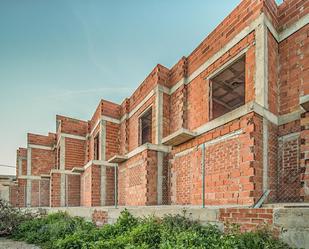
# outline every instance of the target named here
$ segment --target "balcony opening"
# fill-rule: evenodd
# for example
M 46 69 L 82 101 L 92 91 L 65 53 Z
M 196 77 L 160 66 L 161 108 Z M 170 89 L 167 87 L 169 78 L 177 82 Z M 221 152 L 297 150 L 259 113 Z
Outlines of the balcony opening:
M 97 134 L 94 138 L 94 160 L 99 160 L 99 134 Z
M 150 109 L 144 113 L 140 118 L 139 122 L 140 128 L 140 145 L 147 143 L 152 143 L 152 109 Z
M 210 80 L 210 120 L 217 118 L 245 104 L 245 57 L 243 57 L 234 63 L 215 76 Z

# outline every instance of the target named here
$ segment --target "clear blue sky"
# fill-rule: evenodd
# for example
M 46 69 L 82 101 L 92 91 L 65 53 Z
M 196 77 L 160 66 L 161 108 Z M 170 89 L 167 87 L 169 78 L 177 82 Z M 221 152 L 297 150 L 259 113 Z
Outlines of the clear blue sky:
M 55 132 L 55 114 L 62 114 L 86 120 L 90 118 L 100 99 L 104 98 L 119 103 L 135 89 L 158 63 L 171 67 L 184 55 L 188 55 L 220 22 L 241 1 L 237 0 L 214 1 L 210 0 L 158 0 L 154 1 L 136 0 L 127 1 L 113 0 L 0 0 L 0 107 L 0 164 L 15 165 L 15 155 L 17 146 L 26 146 L 26 132 L 45 134 L 49 131 Z

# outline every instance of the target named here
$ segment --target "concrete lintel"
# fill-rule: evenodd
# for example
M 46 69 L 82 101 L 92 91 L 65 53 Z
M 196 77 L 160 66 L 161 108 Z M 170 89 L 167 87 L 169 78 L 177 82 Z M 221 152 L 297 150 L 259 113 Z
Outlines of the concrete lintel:
M 55 148 L 52 146 L 47 146 L 32 144 L 28 144 L 28 148 L 37 149 L 48 150 L 52 150 Z
M 180 128 L 180 129 L 171 134 L 166 137 L 162 139 L 162 143 L 169 146 L 175 146 L 185 142 L 193 138 L 197 135 L 196 133 L 188 130 L 184 128 Z
M 280 142 L 281 141 L 286 141 L 284 142 L 294 140 L 300 137 L 300 132 L 293 132 L 295 133 L 291 133 L 286 135 L 281 136 L 278 138 Z
M 84 169 L 85 170 L 93 165 L 100 166 L 113 167 L 117 167 L 117 164 L 115 163 L 111 163 L 107 161 L 97 160 L 92 160 L 90 161 L 83 167 Z
M 217 118 L 201 126 L 194 130 L 197 136 L 207 132 L 223 125 L 241 117 L 253 111 L 254 109 L 254 102 L 250 102 L 236 109 Z
M 196 136 L 200 135 L 214 129 L 232 121 L 248 114 L 251 112 L 254 112 L 265 118 L 269 121 L 276 125 L 278 125 L 278 117 L 261 106 L 257 103 L 253 101 L 251 101 L 244 105 L 239 107 L 238 108 L 219 117 L 199 127 L 192 132 L 196 132 Z
M 128 159 L 135 156 L 136 155 L 146 150 L 151 150 L 160 152 L 164 152 L 166 153 L 170 152 L 171 148 L 168 146 L 163 145 L 159 145 L 148 143 L 147 143 L 138 147 L 127 154 L 125 155 L 129 158 Z
M 53 173 L 58 174 L 73 175 L 80 175 L 80 173 L 72 172 L 72 170 L 65 170 L 55 169 L 51 169 L 50 174 L 51 176 Z
M 60 137 L 69 138 L 80 140 L 86 140 L 86 137 L 84 136 L 77 135 L 64 133 L 60 133 Z
M 113 123 L 118 124 L 122 123 L 121 122 L 120 119 L 113 118 L 105 115 L 103 115 L 101 116 L 101 120 L 102 120 Z
M 51 177 L 50 174 L 42 174 L 40 175 L 41 179 L 49 179 Z
M 17 179 L 23 179 L 36 180 L 40 180 L 41 178 L 41 176 L 26 175 L 22 175 L 17 177 L 19 178 Z
M 295 111 L 291 113 L 286 114 L 278 116 L 278 125 L 281 125 L 295 121 L 300 119 L 301 115 L 304 111 L 300 109 L 300 110 Z
M 125 161 L 129 158 L 127 156 L 117 155 L 116 155 L 112 157 L 107 161 L 110 163 L 120 163 Z
M 73 167 L 71 171 L 71 172 L 76 173 L 80 173 L 84 172 L 84 168 L 82 167 Z
M 239 135 L 243 133 L 243 131 L 244 130 L 240 129 L 239 130 L 232 132 L 229 133 L 219 137 L 206 142 L 188 149 L 182 151 L 175 154 L 175 158 L 177 157 L 181 157 L 186 155 L 190 153 L 195 150 L 201 149 L 202 148 L 202 144 L 205 144 L 205 146 L 210 146 L 221 142 L 226 141 L 230 139 L 232 139 L 239 136 Z

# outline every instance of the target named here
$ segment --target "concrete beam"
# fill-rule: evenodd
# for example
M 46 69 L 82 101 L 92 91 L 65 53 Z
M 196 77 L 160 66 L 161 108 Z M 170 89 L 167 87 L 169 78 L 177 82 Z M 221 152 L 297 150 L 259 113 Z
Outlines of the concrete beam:
M 28 148 L 38 149 L 47 150 L 52 150 L 55 149 L 51 146 L 47 146 L 32 144 L 28 144 Z

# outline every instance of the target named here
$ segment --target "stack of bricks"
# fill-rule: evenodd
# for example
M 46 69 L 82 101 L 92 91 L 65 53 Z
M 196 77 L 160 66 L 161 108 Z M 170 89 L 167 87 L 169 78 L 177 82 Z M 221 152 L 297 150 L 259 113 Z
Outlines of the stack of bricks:
M 265 202 L 309 201 L 309 154 L 308 145 L 309 77 L 308 73 L 309 57 L 308 21 L 309 5 L 307 1 L 287 0 L 279 6 L 272 0 L 243 0 L 189 56 L 183 57 L 170 69 L 160 65 L 156 66 L 131 96 L 119 104 L 101 100 L 90 120 L 86 121 L 60 116 L 56 117 L 57 129 L 55 134 L 51 133 L 46 136 L 28 134 L 28 148 L 18 150 L 18 160 L 19 170 L 17 174 L 19 206 L 47 205 L 49 199 L 49 206 L 109 206 L 117 204 L 134 206 L 170 204 L 183 205 L 253 205 L 266 191 L 271 191 Z M 151 127 L 149 139 L 146 143 L 142 142 L 143 123 L 140 118 L 151 111 L 148 122 Z M 232 83 L 222 82 L 220 99 L 214 95 L 214 77 L 234 79 Z M 242 104 L 230 109 L 229 103 L 236 100 L 232 96 L 236 92 L 243 97 Z M 240 63 L 245 68 L 238 73 L 230 66 Z M 230 90 L 236 88 L 241 84 L 241 90 Z M 225 101 L 227 94 L 232 99 Z

